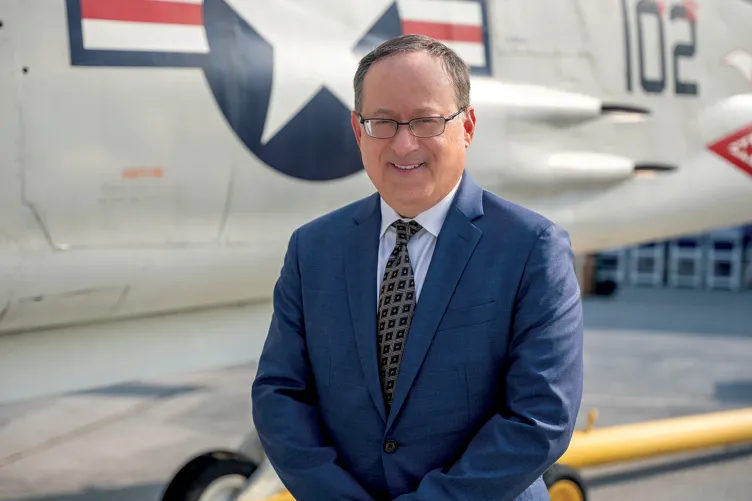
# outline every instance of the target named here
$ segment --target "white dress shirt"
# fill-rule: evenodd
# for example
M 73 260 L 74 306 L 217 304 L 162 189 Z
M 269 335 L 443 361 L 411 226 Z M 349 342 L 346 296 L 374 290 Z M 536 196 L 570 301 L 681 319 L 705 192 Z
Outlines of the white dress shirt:
M 431 208 L 416 216 L 414 220 L 422 226 L 421 230 L 412 237 L 408 243 L 408 251 L 413 270 L 415 284 L 416 302 L 419 298 L 426 275 L 435 247 L 436 242 L 451 204 L 460 183 L 459 181 L 448 195 Z M 389 257 L 393 251 L 396 241 L 396 229 L 390 225 L 396 220 L 411 221 L 412 219 L 403 218 L 381 198 L 381 226 L 379 243 L 377 275 L 377 309 L 384 270 Z

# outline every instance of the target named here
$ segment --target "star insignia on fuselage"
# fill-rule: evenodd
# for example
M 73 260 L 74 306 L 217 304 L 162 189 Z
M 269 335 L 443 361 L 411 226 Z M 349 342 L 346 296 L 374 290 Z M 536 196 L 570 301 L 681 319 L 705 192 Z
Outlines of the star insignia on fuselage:
M 358 65 L 358 58 L 353 50 L 356 44 L 393 3 L 393 0 L 372 0 L 360 3 L 357 9 L 346 8 L 353 0 L 327 0 L 326 6 L 306 0 L 288 0 L 283 4 L 261 0 L 226 0 L 228 5 L 273 48 L 273 68 L 272 87 L 268 110 L 261 140 L 262 144 L 268 143 L 324 86 L 330 91 L 349 109 L 353 106 L 354 92 L 352 86 L 352 78 Z M 320 11 L 338 11 L 347 10 L 348 21 L 320 15 Z

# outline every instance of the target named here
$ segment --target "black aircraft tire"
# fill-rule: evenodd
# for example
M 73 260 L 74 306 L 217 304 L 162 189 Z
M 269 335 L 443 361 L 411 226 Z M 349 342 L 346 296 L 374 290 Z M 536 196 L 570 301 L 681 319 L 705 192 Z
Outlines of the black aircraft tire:
M 548 490 L 551 501 L 588 501 L 587 489 L 584 481 L 578 472 L 572 468 L 561 464 L 555 464 L 543 474 L 543 479 Z
M 249 478 L 258 467 L 249 459 L 237 453 L 226 451 L 214 451 L 197 456 L 181 467 L 163 493 L 162 501 L 198 501 L 206 493 L 207 489 L 221 479 L 231 484 L 240 482 L 240 477 Z

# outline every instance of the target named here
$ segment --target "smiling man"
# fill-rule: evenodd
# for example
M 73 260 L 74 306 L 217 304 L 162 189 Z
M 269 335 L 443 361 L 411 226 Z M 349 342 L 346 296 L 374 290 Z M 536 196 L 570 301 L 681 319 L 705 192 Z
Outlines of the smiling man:
M 361 60 L 354 79 L 355 103 L 351 121 L 364 166 L 377 193 L 312 221 L 293 232 L 274 294 L 274 314 L 252 390 L 254 423 L 269 460 L 296 501 L 359 500 L 439 501 L 444 500 L 549 500 L 541 475 L 566 451 L 573 432 L 582 394 L 582 309 L 568 233 L 543 217 L 484 190 L 465 171 L 465 151 L 471 145 L 476 124 L 475 110 L 470 103 L 469 67 L 447 46 L 426 37 L 407 35 L 383 43 Z

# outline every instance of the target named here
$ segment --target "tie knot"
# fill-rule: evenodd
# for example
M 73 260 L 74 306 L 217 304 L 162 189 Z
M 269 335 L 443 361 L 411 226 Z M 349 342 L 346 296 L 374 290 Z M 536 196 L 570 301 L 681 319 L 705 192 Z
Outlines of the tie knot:
M 412 237 L 423 228 L 421 225 L 415 221 L 411 221 L 407 222 L 400 220 L 398 220 L 391 224 L 396 229 L 397 235 L 397 244 L 407 244 Z

